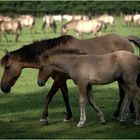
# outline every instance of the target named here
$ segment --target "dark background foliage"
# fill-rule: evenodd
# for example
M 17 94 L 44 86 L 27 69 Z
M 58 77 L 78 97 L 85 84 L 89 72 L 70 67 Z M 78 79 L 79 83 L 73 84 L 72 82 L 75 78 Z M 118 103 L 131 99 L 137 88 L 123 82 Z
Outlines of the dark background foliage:
M 12 16 L 16 14 L 16 15 L 23 14 L 32 14 L 38 16 L 45 14 L 87 14 L 96 15 L 105 13 L 117 15 L 122 14 L 132 14 L 138 12 L 140 12 L 140 2 L 138 1 L 115 1 L 117 2 L 111 1 L 1 1 L 0 4 L 0 13 L 4 15 L 8 15 Z

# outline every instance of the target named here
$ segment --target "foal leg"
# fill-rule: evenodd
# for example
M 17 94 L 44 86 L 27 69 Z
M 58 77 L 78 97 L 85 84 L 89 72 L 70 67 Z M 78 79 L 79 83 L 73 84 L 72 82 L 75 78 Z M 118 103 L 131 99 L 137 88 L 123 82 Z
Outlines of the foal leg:
M 87 95 L 88 101 L 91 106 L 96 112 L 99 118 L 99 121 L 102 123 L 106 122 L 105 121 L 103 113 L 97 106 L 93 97 L 92 91 L 92 87 L 93 86 L 89 85 L 87 87 Z
M 80 96 L 79 94 L 79 100 L 80 114 L 80 119 L 77 125 L 77 127 L 81 127 L 85 124 L 86 120 L 85 107 L 85 102 L 86 92 L 86 88 L 83 87 L 85 86 L 80 86 L 82 87 L 79 87 L 80 94 L 79 92 Z

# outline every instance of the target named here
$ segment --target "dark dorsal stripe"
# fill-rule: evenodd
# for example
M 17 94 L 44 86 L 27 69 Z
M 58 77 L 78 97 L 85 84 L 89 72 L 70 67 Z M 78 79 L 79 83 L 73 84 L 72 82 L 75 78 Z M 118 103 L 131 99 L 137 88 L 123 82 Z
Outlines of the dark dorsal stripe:
M 75 38 L 69 35 L 65 35 L 55 38 L 49 39 L 47 40 L 35 41 L 31 44 L 25 45 L 21 48 L 17 50 L 10 52 L 11 56 L 18 59 L 20 58 L 21 61 L 25 61 L 32 62 L 36 61 L 37 57 L 43 52 L 48 50 L 48 51 L 52 49 L 53 48 L 60 47 L 62 43 L 63 44 L 65 45 L 68 41 L 70 41 Z M 6 55 L 1 59 L 1 63 L 3 66 L 7 62 L 8 58 Z

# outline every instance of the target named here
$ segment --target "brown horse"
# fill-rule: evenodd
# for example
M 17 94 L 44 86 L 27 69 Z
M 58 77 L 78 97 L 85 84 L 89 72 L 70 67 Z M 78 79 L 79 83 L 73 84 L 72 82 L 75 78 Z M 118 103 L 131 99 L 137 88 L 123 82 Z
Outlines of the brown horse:
M 97 113 L 98 116 L 101 123 L 105 122 L 104 117 L 102 112 L 97 106 L 93 98 L 91 90 L 91 86 L 94 85 L 102 85 L 114 82 L 115 81 L 119 81 L 120 85 L 124 89 L 126 98 L 125 101 L 124 106 L 122 110 L 121 117 L 121 121 L 124 121 L 129 110 L 129 106 L 132 99 L 134 97 L 136 104 L 138 108 L 136 108 L 136 120 L 135 124 L 140 125 L 140 111 L 139 113 L 140 105 L 140 90 L 137 85 L 137 78 L 139 73 L 140 67 L 138 60 L 138 57 L 134 56 L 135 55 L 131 53 L 126 51 L 120 51 L 103 55 L 94 55 L 88 54 L 80 55 L 80 53 L 73 50 L 68 51 L 67 53 L 61 52 L 61 54 L 59 50 L 56 50 L 49 53 L 45 53 L 40 56 L 40 65 L 42 65 L 38 76 L 38 82 L 45 83 L 54 72 L 55 71 L 66 74 L 67 76 L 71 78 L 78 87 L 80 93 L 79 97 L 80 113 L 80 119 L 78 124 L 77 125 L 78 127 L 82 127 L 86 121 L 85 108 L 85 99 L 86 95 L 87 95 L 89 103 Z
M 45 51 L 49 51 L 52 49 L 61 48 L 65 49 L 70 48 L 75 48 L 84 52 L 92 54 L 104 54 L 116 51 L 123 50 L 133 52 L 133 48 L 131 44 L 128 40 L 132 41 L 139 45 L 139 41 L 140 40 L 135 37 L 129 37 L 129 40 L 126 37 L 124 37 L 117 35 L 113 34 L 109 34 L 101 37 L 94 38 L 82 40 L 77 39 L 71 36 L 66 35 L 56 38 L 45 40 L 40 41 L 32 43 L 33 44 L 26 45 L 19 49 L 12 52 L 8 53 L 1 59 L 1 63 L 4 68 L 4 72 L 1 81 L 1 90 L 4 92 L 8 93 L 20 75 L 23 68 L 40 68 L 40 66 L 38 63 L 37 59 L 39 55 Z M 66 118 L 66 122 L 72 119 L 72 114 L 71 109 L 69 103 L 68 95 L 68 91 L 66 82 L 67 78 L 65 75 L 59 73 L 55 73 L 52 76 L 54 80 L 54 82 L 47 96 L 45 109 L 43 113 L 42 118 L 46 121 L 42 122 L 46 124 L 48 123 L 47 116 L 48 118 L 48 107 L 52 98 L 58 90 L 60 87 L 66 106 L 67 114 Z M 118 117 L 120 113 L 120 108 L 124 97 L 124 93 L 123 90 L 119 85 L 120 89 L 120 97 L 121 99 L 115 112 L 113 116 Z M 133 106 L 131 110 L 132 112 L 133 110 Z
M 6 38 L 6 33 L 7 33 L 11 32 L 16 34 L 15 40 L 17 43 L 19 35 L 18 30 L 21 30 L 21 26 L 19 22 L 14 20 L 10 21 L 0 21 L 0 33 L 1 37 L 3 34 L 6 39 L 8 42 L 7 36 Z

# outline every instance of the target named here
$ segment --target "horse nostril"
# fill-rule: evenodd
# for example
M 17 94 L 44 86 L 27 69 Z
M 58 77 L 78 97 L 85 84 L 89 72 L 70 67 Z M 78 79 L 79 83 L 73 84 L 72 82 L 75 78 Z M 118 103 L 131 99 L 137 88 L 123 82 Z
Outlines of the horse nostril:
M 37 83 L 39 86 L 44 86 L 45 85 L 44 81 L 40 80 L 38 80 Z

